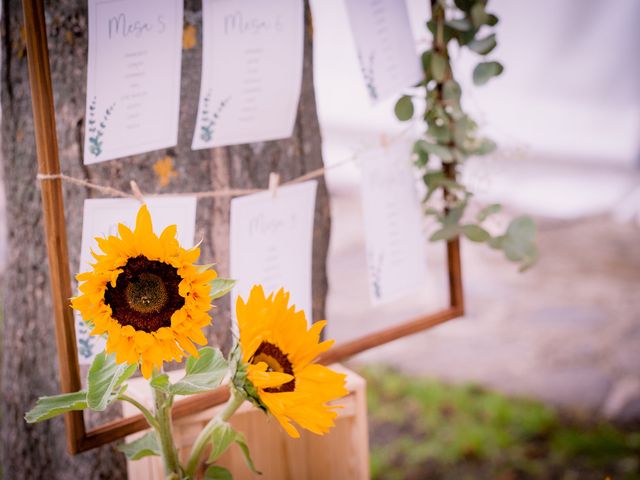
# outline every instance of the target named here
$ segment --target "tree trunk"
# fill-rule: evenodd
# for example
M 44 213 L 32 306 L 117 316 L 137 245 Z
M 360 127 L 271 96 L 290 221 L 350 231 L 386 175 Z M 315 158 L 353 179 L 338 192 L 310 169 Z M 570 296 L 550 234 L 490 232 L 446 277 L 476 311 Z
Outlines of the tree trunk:
M 111 445 L 72 457 L 66 453 L 62 418 L 31 426 L 24 422 L 23 415 L 39 396 L 59 393 L 54 334 L 40 197 L 35 178 L 37 169 L 25 47 L 21 30 L 23 23 L 21 4 L 18 0 L 3 0 L 2 61 L 2 143 L 8 238 L 8 257 L 6 262 L 2 354 L 0 414 L 1 469 L 7 479 L 33 479 L 122 478 L 126 477 L 124 459 Z M 302 90 L 295 129 L 290 139 L 215 149 L 192 151 L 190 145 L 196 115 L 200 81 L 201 57 L 201 1 L 187 0 L 185 4 L 185 23 L 196 27 L 198 41 L 195 47 L 183 51 L 179 145 L 174 148 L 85 167 L 82 162 L 85 102 L 87 47 L 87 20 L 86 1 L 59 0 L 46 5 L 48 36 L 62 173 L 127 190 L 129 180 L 135 180 L 143 192 L 181 192 L 227 188 L 266 187 L 271 170 L 280 173 L 283 181 L 322 166 L 321 142 L 314 95 L 312 65 L 312 29 L 309 9 L 306 5 L 305 54 Z M 228 276 L 229 199 L 199 200 L 196 237 L 203 239 L 201 260 L 205 263 L 215 262 L 220 275 Z M 330 229 L 329 207 L 326 185 L 320 180 L 315 217 L 313 261 L 313 320 L 323 318 L 327 285 L 325 265 Z M 83 199 L 100 195 L 93 191 L 64 183 L 65 210 L 68 233 L 71 273 L 78 269 Z M 214 314 L 214 327 L 208 331 L 211 342 L 228 349 L 231 341 L 228 300 L 223 300 Z M 167 154 L 173 158 L 178 175 L 167 187 L 160 188 L 152 165 Z

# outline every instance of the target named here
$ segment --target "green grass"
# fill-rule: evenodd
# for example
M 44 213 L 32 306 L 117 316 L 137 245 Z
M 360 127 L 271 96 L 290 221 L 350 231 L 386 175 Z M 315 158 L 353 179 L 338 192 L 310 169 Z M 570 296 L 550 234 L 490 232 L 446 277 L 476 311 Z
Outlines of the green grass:
M 435 381 L 410 377 L 382 367 L 366 367 L 360 371 L 368 382 L 368 399 L 371 445 L 371 471 L 373 479 L 497 479 L 501 480 L 524 479 L 625 479 L 640 479 L 640 432 L 623 432 L 602 421 L 579 421 L 536 401 L 511 398 L 473 386 L 450 386 Z

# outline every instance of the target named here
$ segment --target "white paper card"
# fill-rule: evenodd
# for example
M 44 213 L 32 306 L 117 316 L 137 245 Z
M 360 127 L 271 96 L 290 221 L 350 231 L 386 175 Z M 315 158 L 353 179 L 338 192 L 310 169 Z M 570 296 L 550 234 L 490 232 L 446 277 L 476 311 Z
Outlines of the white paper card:
M 94 238 L 117 235 L 117 224 L 122 223 L 134 230 L 136 217 L 140 204 L 137 200 L 129 199 L 87 199 L 84 203 L 83 225 L 80 263 L 79 272 L 88 271 L 94 260 L 91 254 L 91 250 L 101 252 Z M 193 247 L 195 232 L 196 206 L 197 201 L 196 197 L 146 197 L 146 202 L 153 221 L 154 232 L 158 235 L 169 225 L 177 225 L 177 239 L 184 248 Z M 75 311 L 75 322 L 79 364 L 84 365 L 90 364 L 98 353 L 104 349 L 105 343 L 104 338 L 99 336 L 89 336 L 90 328 L 83 322 L 80 313 Z
M 405 0 L 345 0 L 352 32 L 354 37 L 362 74 L 371 102 L 377 102 L 383 100 L 420 81 L 423 77 L 417 54 L 406 5 Z
M 203 0 L 203 61 L 200 96 L 196 125 L 191 148 L 196 149 L 277 139 L 291 136 L 295 122 L 301 85 L 303 52 L 304 18 L 303 0 Z
M 84 163 L 89 164 L 177 145 L 183 20 L 183 0 L 89 0 L 89 48 L 85 126 Z
M 277 190 L 275 197 L 269 192 L 259 193 L 233 199 L 231 203 L 230 234 L 230 276 L 238 282 L 232 292 L 232 315 L 235 320 L 235 305 L 239 294 L 246 300 L 253 285 L 261 283 L 267 295 L 278 290 L 282 287 L 290 292 L 290 303 L 295 304 L 297 310 L 304 309 L 308 322 L 311 322 L 312 306 L 312 244 L 317 182 L 314 180 L 298 184 L 281 187 Z
M 415 187 L 415 181 L 410 163 L 410 145 L 403 143 L 398 143 L 383 151 L 373 154 L 362 161 L 362 196 L 366 243 L 370 298 L 374 305 L 391 301 L 414 291 L 426 283 L 425 245 L 426 241 L 423 232 L 423 220 L 420 204 Z

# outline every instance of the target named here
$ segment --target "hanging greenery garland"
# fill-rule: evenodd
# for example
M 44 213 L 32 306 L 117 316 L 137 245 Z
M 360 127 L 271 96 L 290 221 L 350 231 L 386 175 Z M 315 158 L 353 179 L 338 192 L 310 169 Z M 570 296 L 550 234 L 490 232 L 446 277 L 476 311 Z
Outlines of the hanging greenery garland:
M 502 235 L 491 235 L 483 224 L 488 218 L 502 209 L 498 203 L 484 207 L 471 220 L 465 214 L 473 192 L 457 178 L 460 169 L 469 157 L 489 154 L 495 150 L 496 144 L 490 139 L 479 135 L 477 123 L 463 110 L 461 103 L 462 88 L 454 78 L 449 51 L 453 42 L 460 48 L 466 48 L 483 57 L 473 70 L 473 82 L 480 87 L 502 73 L 505 67 L 499 62 L 487 57 L 497 46 L 496 35 L 493 29 L 500 19 L 486 10 L 488 0 L 431 0 L 431 18 L 426 25 L 433 38 L 431 45 L 420 57 L 425 78 L 418 85 L 420 92 L 401 96 L 395 106 L 395 114 L 400 121 L 411 121 L 416 114 L 415 99 L 425 99 L 424 110 L 421 115 L 426 127 L 423 136 L 415 142 L 413 149 L 414 164 L 420 171 L 427 191 L 423 200 L 426 214 L 435 218 L 441 227 L 430 236 L 430 241 L 449 240 L 461 235 L 474 242 L 485 243 L 495 249 L 502 250 L 509 260 L 519 263 L 521 271 L 531 267 L 539 257 L 536 242 L 536 225 L 529 216 L 513 218 Z M 444 201 L 444 207 L 435 209 L 432 205 L 435 194 L 441 194 Z

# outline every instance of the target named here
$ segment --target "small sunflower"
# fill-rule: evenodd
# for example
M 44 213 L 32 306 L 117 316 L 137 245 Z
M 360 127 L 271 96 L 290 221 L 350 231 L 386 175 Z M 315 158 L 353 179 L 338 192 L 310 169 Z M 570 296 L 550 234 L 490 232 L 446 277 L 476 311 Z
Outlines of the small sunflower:
M 103 254 L 91 253 L 96 260 L 91 270 L 78 275 L 80 295 L 72 299 L 72 305 L 93 328 L 90 335 L 107 335 L 106 353 L 115 353 L 117 363 L 140 364 L 145 379 L 150 377 L 154 366 L 159 369 L 165 361 L 180 361 L 186 354 L 199 355 L 194 344 L 204 345 L 208 342 L 201 329 L 211 323 L 209 312 L 211 305 L 211 281 L 217 276 L 214 270 L 194 264 L 200 253 L 199 248 L 183 249 L 176 239 L 176 225 L 168 226 L 159 237 L 154 234 L 149 210 L 144 204 L 138 212 L 134 231 L 122 224 L 118 225 L 118 236 L 96 239 Z
M 317 322 L 308 330 L 304 311 L 295 311 L 295 306 L 288 306 L 289 294 L 282 289 L 266 298 L 262 286 L 256 286 L 251 290 L 247 303 L 238 297 L 236 308 L 243 362 L 247 364 L 247 377 L 257 392 L 257 401 L 273 414 L 288 434 L 296 439 L 300 435 L 291 422 L 296 422 L 299 426 L 317 434 L 325 434 L 334 424 L 334 420 L 337 415 L 334 409 L 339 407 L 327 405 L 329 401 L 342 397 L 348 393 L 345 387 L 345 375 L 337 373 L 324 366 L 313 363 L 317 356 L 331 347 L 333 340 L 319 342 L 321 332 L 327 321 Z

